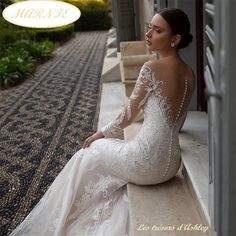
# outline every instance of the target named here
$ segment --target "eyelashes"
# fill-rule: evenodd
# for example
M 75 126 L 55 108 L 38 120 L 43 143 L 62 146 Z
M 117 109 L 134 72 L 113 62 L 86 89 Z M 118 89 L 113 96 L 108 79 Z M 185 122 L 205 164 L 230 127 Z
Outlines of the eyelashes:
M 157 33 L 161 33 L 162 32 L 158 29 L 154 29 Z M 148 30 L 152 29 L 152 28 L 149 24 L 148 29 Z

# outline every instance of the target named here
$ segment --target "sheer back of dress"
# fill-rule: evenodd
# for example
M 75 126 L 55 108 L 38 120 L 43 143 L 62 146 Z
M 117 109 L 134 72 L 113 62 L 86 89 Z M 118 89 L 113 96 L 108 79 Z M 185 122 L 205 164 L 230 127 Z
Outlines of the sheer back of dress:
M 158 76 L 158 72 L 157 72 L 153 70 L 148 66 L 144 66 L 146 67 L 146 73 L 152 74 L 153 79 L 154 78 L 158 81 L 160 81 L 158 88 L 158 95 L 160 99 L 159 104 L 166 122 L 172 125 L 177 123 L 182 120 L 181 119 L 185 113 L 190 102 L 192 94 L 192 89 L 190 85 L 190 78 L 187 76 L 183 76 L 177 79 L 173 77 L 169 76 L 163 76 L 163 79 Z
M 152 70 L 150 66 L 145 62 L 141 69 L 134 88 L 132 93 L 129 99 L 128 103 L 120 114 L 112 121 L 101 129 L 101 130 L 105 137 L 109 137 L 109 136 L 126 127 L 132 123 L 135 119 L 135 118 L 146 103 L 150 95 L 152 94 L 158 98 L 158 103 L 160 103 L 155 105 L 160 107 L 162 115 L 165 121 L 171 126 L 178 124 L 181 119 L 185 113 L 187 107 L 188 107 L 192 93 L 191 89 L 189 89 L 189 79 L 186 77 L 181 78 L 181 81 L 179 81 L 170 76 L 159 76 L 158 71 Z

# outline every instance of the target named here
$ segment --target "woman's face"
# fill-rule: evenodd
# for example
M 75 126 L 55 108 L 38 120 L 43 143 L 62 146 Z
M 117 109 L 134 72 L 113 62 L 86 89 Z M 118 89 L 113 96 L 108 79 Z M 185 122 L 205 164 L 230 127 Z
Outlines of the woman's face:
M 157 51 L 169 49 L 171 46 L 171 41 L 173 37 L 171 34 L 171 28 L 161 15 L 157 14 L 156 13 L 152 19 L 149 25 L 149 29 L 147 33 L 146 34 L 146 40 L 147 48 L 151 51 Z

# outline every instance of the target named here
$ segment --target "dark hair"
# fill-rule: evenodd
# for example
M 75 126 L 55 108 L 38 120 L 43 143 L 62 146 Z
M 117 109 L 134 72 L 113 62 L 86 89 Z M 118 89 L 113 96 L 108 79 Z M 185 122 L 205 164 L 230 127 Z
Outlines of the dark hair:
M 186 47 L 192 42 L 193 38 L 192 34 L 190 32 L 190 23 L 187 15 L 181 10 L 177 8 L 165 8 L 158 11 L 157 14 L 160 14 L 166 21 L 169 25 L 171 29 L 172 33 L 172 35 L 180 34 L 181 36 L 181 40 L 177 47 L 177 48 L 181 49 Z

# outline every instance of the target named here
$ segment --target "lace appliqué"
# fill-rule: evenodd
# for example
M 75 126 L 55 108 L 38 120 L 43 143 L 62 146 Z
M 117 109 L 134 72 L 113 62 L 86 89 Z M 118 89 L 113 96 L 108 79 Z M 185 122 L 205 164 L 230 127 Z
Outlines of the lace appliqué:
M 74 205 L 77 209 L 70 215 L 69 220 L 72 220 L 76 218 L 85 210 L 86 204 L 87 204 L 92 201 L 96 201 L 95 198 L 99 195 L 97 194 L 101 194 L 104 200 L 104 204 L 100 204 L 102 205 L 98 207 L 96 207 L 91 216 L 90 221 L 90 222 L 85 225 L 83 225 L 83 228 L 85 235 L 95 235 L 92 233 L 96 232 L 96 231 L 99 226 L 101 221 L 103 221 L 108 220 L 112 213 L 112 208 L 113 204 L 112 199 L 108 200 L 109 196 L 109 190 L 108 192 L 109 185 L 112 181 L 112 177 L 109 175 L 106 176 L 102 175 L 96 175 L 100 178 L 99 179 L 98 181 L 89 181 L 89 182 L 85 187 L 85 192 L 81 197 L 81 198 L 75 201 Z
M 97 231 L 99 227 L 99 225 L 100 227 L 102 222 L 104 226 L 105 225 L 109 224 L 110 218 L 112 214 L 113 202 L 111 198 L 110 200 L 106 201 L 101 207 L 94 210 L 92 217 L 93 223 L 91 224 L 86 225 L 85 228 L 86 229 L 85 231 L 86 235 L 92 235 L 96 236 Z
M 70 220 L 75 218 L 81 213 L 82 213 L 85 207 L 86 203 L 87 203 L 93 199 L 94 199 L 97 194 L 101 192 L 103 197 L 103 198 L 107 199 L 108 197 L 108 190 L 109 184 L 111 181 L 111 177 L 109 174 L 108 176 L 98 175 L 99 179 L 97 182 L 93 181 L 89 181 L 89 182 L 85 187 L 85 192 L 81 197 L 81 198 L 75 201 L 74 205 L 76 208 L 76 210 L 71 214 L 69 218 Z
M 113 121 L 112 121 L 102 128 L 101 127 L 101 131 L 105 137 L 108 137 L 122 129 L 121 127 L 122 121 L 123 121 L 126 114 L 126 110 L 123 110 L 122 113 L 120 113 L 118 117 Z
M 155 78 L 155 74 L 151 69 L 150 67 L 144 64 L 142 68 L 141 69 L 137 82 L 132 94 L 131 93 L 130 99 L 133 100 L 137 99 L 141 86 L 144 86 L 145 90 L 146 91 L 145 96 L 139 103 L 138 109 L 139 108 L 145 104 L 148 97 L 151 92 L 153 92 L 158 98 L 161 94 L 162 90 L 160 86 L 161 85 L 163 84 L 163 81 L 158 80 Z

